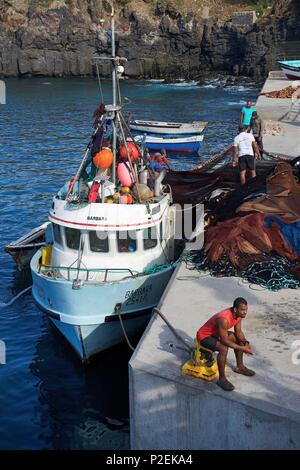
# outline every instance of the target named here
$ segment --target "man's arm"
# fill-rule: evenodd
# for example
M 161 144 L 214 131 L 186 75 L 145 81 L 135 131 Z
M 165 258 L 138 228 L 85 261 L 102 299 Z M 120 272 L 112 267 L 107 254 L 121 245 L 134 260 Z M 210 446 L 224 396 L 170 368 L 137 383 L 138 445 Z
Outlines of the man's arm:
M 241 321 L 237 323 L 234 328 L 235 334 L 235 335 L 239 341 L 244 342 L 246 341 L 246 338 L 242 330 L 241 325 Z
M 261 136 L 262 132 L 262 121 L 260 117 L 259 119 L 259 136 Z
M 250 346 L 244 346 L 237 344 L 234 342 L 230 340 L 228 333 L 228 325 L 227 321 L 223 318 L 222 318 L 217 321 L 217 325 L 219 330 L 219 335 L 221 339 L 220 342 L 226 346 L 227 346 L 235 350 L 240 350 L 247 354 L 253 354 Z
M 237 164 L 238 158 L 238 150 L 237 146 L 234 146 L 233 149 L 232 165 L 234 168 Z
M 253 149 L 256 155 L 257 155 L 257 159 L 260 160 L 262 159 L 261 153 L 257 144 L 254 140 L 252 143 L 252 145 Z
M 244 117 L 244 114 L 243 109 L 240 114 L 240 125 L 242 125 Z
M 168 160 L 165 152 L 162 152 L 162 157 L 163 161 L 167 166 L 171 171 L 171 166 Z

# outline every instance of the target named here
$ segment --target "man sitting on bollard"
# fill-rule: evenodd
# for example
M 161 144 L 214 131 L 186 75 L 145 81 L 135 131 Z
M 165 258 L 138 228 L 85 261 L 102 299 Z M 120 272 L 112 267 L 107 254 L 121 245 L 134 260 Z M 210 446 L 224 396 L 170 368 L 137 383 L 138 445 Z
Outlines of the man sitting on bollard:
M 219 378 L 217 385 L 226 391 L 232 391 L 235 387 L 226 379 L 225 370 L 228 348 L 232 348 L 234 350 L 237 365 L 234 372 L 247 376 L 252 376 L 256 373 L 243 365 L 243 353 L 253 355 L 252 349 L 249 343 L 246 339 L 241 327 L 241 320 L 246 317 L 248 306 L 247 301 L 243 298 L 239 297 L 234 300 L 233 306 L 213 315 L 197 332 L 197 340 L 203 347 L 212 351 L 218 351 L 217 363 L 219 374 Z M 234 332 L 228 331 L 234 326 Z

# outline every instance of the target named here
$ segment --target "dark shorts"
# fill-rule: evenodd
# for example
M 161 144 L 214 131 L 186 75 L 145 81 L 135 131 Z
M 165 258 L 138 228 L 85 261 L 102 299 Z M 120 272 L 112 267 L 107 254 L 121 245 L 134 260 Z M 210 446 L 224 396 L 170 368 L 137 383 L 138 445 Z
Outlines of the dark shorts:
M 202 346 L 211 350 L 211 351 L 215 351 L 216 349 L 216 345 L 218 340 L 216 337 L 212 336 L 208 336 L 200 341 L 200 347 Z
M 239 167 L 239 171 L 250 170 L 255 170 L 255 157 L 250 155 L 244 155 L 240 157 L 239 156 L 238 163 Z

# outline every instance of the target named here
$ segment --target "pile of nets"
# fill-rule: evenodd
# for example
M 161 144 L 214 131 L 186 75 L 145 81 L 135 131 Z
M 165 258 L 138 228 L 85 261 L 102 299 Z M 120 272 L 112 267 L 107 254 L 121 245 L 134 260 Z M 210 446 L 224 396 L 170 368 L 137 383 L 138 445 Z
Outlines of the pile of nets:
M 291 163 L 278 162 L 266 178 L 255 178 L 246 185 L 234 191 L 211 212 L 211 223 L 205 231 L 204 244 L 203 250 L 199 253 L 195 252 L 188 261 L 193 264 L 196 269 L 209 271 L 213 276 L 239 276 L 254 284 L 260 285 L 272 290 L 277 290 L 283 288 L 300 288 L 300 186 L 297 176 L 297 170 Z
M 261 256 L 246 259 L 245 267 L 242 262 L 238 267 L 233 266 L 226 257 L 210 264 L 204 251 L 195 250 L 189 252 L 184 255 L 184 259 L 188 269 L 209 272 L 210 276 L 223 277 L 235 276 L 243 278 L 251 284 L 255 284 L 269 290 L 275 291 L 286 288 L 296 289 L 300 287 L 300 278 L 298 279 L 296 275 L 299 264 L 282 257 L 269 255 L 265 254 Z
M 296 95 L 297 98 L 300 98 L 300 87 L 297 87 L 289 86 L 281 90 L 278 90 L 270 92 L 261 93 L 261 95 L 271 98 L 278 98 L 282 99 L 287 98 L 292 98 L 295 93 L 299 90 L 299 94 Z

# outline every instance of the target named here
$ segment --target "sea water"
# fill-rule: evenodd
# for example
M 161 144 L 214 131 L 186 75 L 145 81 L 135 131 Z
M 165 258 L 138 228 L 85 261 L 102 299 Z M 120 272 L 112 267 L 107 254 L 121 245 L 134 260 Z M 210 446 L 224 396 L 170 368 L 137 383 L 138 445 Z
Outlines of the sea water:
M 127 367 L 131 352 L 125 343 L 97 357 L 89 367 L 84 367 L 65 340 L 49 323 L 45 314 L 39 311 L 29 291 L 8 308 L 0 308 L 0 346 L 5 354 L 0 354 L 0 449 L 129 449 L 128 375 Z M 8 302 L 22 290 L 31 285 L 30 272 L 19 272 L 10 256 L 4 252 L 4 246 L 46 220 L 53 194 L 76 172 L 92 131 L 93 113 L 101 100 L 101 91 L 95 79 L 38 79 L 6 79 L 7 105 L 0 105 L 0 304 Z M 169 121 L 184 121 L 201 120 L 208 121 L 200 156 L 183 155 L 169 156 L 174 169 L 191 169 L 231 142 L 237 131 L 240 109 L 247 99 L 255 100 L 258 93 L 257 85 L 222 87 L 218 81 L 207 82 L 201 86 L 195 82 L 181 82 L 174 84 L 166 84 L 160 81 L 122 81 L 122 97 L 127 97 L 129 102 L 124 112 L 131 112 L 133 118 Z M 110 102 L 110 84 L 104 81 L 101 88 L 106 102 Z

